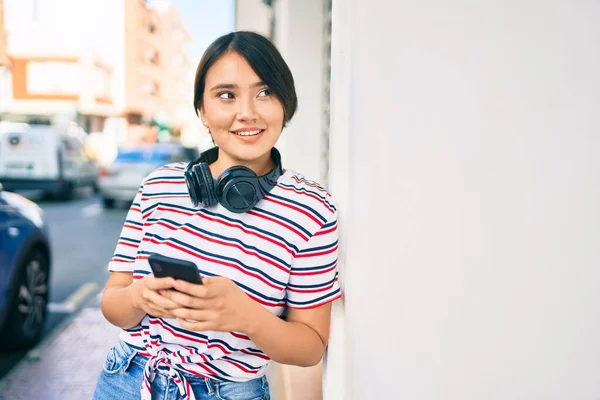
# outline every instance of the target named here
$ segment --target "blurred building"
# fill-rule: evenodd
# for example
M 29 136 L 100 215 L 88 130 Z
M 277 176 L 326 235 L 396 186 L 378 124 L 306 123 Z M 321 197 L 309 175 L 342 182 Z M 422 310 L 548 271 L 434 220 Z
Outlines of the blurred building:
M 142 0 L 108 0 L 100 2 L 92 0 L 4 0 L 5 27 L 7 36 L 7 53 L 11 61 L 10 73 L 4 75 L 0 92 L 1 116 L 54 116 L 58 114 L 78 121 L 87 132 L 104 130 L 108 118 L 110 127 L 120 143 L 126 141 L 129 132 L 140 132 L 143 125 L 156 119 L 169 128 L 188 122 L 193 114 L 190 97 L 194 71 L 187 56 L 191 38 L 174 8 L 162 3 L 152 4 Z M 131 126 L 139 127 L 130 131 Z
M 6 37 L 4 17 L 4 0 L 0 0 L 0 68 L 9 64 L 8 56 L 6 50 Z
M 175 129 L 174 133 L 179 135 L 182 129 L 197 121 L 193 106 L 193 85 L 195 70 L 195 65 L 191 60 L 190 56 L 192 41 L 191 35 L 186 28 L 177 10 L 167 1 L 154 1 L 149 4 L 158 17 L 160 31 L 158 44 L 159 58 L 159 63 L 162 69 L 160 84 L 161 84 L 161 97 L 163 102 L 162 113 L 157 118 Z
M 25 116 L 40 118 L 52 118 L 58 115 L 71 119 L 79 119 L 87 130 L 101 128 L 106 117 L 113 114 L 113 96 L 110 86 L 113 68 L 108 59 L 94 48 L 90 35 L 93 29 L 93 9 L 86 9 L 86 1 L 70 1 L 64 0 L 49 2 L 30 0 L 4 0 L 4 17 L 7 40 L 7 53 L 10 58 L 10 74 L 3 74 L 0 97 L 2 118 Z

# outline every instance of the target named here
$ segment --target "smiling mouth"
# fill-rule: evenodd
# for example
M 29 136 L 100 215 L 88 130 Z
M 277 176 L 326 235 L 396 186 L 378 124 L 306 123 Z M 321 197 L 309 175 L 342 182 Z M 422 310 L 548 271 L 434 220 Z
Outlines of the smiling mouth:
M 255 136 L 265 131 L 263 130 L 265 129 L 256 129 L 258 130 L 246 131 L 230 132 L 238 136 L 246 137 Z

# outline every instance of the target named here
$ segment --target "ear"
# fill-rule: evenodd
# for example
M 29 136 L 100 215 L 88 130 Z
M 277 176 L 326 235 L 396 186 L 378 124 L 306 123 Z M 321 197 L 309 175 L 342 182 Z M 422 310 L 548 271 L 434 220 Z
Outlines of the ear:
M 201 121 L 205 128 L 210 129 L 208 122 L 204 114 L 202 113 L 200 113 L 200 117 Z
M 199 101 L 196 106 L 197 111 L 199 118 L 200 116 L 201 121 L 206 128 L 208 128 L 208 123 L 206 117 L 204 108 Z

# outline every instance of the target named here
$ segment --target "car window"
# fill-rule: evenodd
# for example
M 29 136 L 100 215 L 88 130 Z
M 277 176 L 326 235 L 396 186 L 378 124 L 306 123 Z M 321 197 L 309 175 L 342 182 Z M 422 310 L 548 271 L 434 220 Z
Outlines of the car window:
M 191 161 L 195 160 L 199 157 L 199 153 L 196 148 L 190 147 L 184 147 L 183 149 L 184 153 L 185 161 Z
M 185 152 L 181 149 L 175 149 L 171 154 L 169 157 L 169 162 L 179 162 L 186 161 L 187 159 Z
M 118 153 L 116 160 L 117 162 L 128 163 L 166 163 L 171 161 L 172 157 L 172 151 L 168 151 L 163 149 L 133 149 L 129 150 L 123 150 Z
M 83 143 L 79 140 L 75 138 L 69 137 L 61 137 L 61 143 L 63 147 L 65 154 L 72 157 L 76 157 L 79 156 L 87 160 L 87 155 L 84 150 Z

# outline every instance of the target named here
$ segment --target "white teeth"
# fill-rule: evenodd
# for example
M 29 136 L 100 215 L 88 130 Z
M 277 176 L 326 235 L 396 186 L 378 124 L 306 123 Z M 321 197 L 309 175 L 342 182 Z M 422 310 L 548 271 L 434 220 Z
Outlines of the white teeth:
M 256 130 L 254 131 L 246 131 L 234 132 L 234 134 L 242 136 L 253 136 L 258 134 L 262 131 L 260 130 Z

